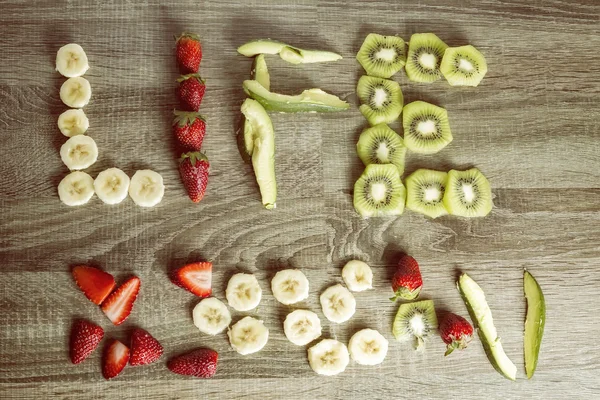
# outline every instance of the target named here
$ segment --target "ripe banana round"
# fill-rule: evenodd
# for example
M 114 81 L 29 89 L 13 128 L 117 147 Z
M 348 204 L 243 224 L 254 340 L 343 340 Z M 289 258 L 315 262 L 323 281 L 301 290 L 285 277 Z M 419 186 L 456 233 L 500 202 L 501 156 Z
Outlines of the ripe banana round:
M 139 170 L 131 177 L 129 188 L 129 195 L 138 206 L 147 207 L 152 207 L 160 203 L 164 195 L 165 188 L 162 176 L 156 172 L 149 170 Z
M 310 366 L 317 374 L 329 376 L 336 375 L 344 371 L 349 363 L 349 355 L 347 347 L 342 343 L 336 340 L 330 339 L 325 339 L 314 346 L 308 349 L 308 358 Z
M 354 314 L 356 310 L 356 302 L 354 297 L 350 291 L 340 284 L 337 284 L 326 289 L 320 296 L 320 301 L 325 317 L 332 322 L 337 323 L 342 323 L 350 319 Z
M 63 162 L 70 170 L 79 170 L 87 168 L 96 162 L 98 155 L 98 149 L 96 143 L 91 137 L 83 135 L 78 135 L 70 138 L 61 146 L 60 155 Z
M 233 349 L 242 355 L 246 355 L 260 351 L 267 343 L 269 336 L 269 330 L 264 325 L 262 321 L 247 316 L 231 326 L 228 332 L 230 343 Z
M 288 314 L 284 322 L 284 333 L 290 342 L 296 345 L 302 346 L 311 342 L 321 336 L 322 329 L 320 320 L 316 313 L 306 310 L 296 310 Z
M 58 50 L 56 58 L 56 70 L 62 75 L 68 78 L 82 76 L 89 68 L 87 55 L 81 46 L 77 44 L 72 43 L 63 46 Z
M 60 89 L 60 97 L 64 104 L 72 108 L 83 108 L 88 104 L 92 93 L 89 81 L 82 77 L 74 77 L 66 80 L 62 85 Z
M 86 204 L 94 194 L 93 178 L 87 173 L 79 171 L 76 171 L 69 174 L 64 178 L 61 181 L 58 186 L 58 192 L 60 200 L 65 204 L 69 206 L 76 206 Z
M 58 119 L 58 127 L 61 132 L 64 136 L 71 137 L 77 135 L 84 134 L 89 127 L 89 121 L 86 115 L 83 110 L 79 109 L 69 109 L 61 114 Z
M 194 325 L 202 332 L 211 335 L 215 335 L 225 330 L 231 322 L 231 315 L 226 305 L 215 297 L 210 297 L 202 300 L 196 305 L 193 311 L 193 317 Z
M 350 260 L 344 267 L 342 271 L 342 277 L 346 285 L 351 291 L 358 292 L 370 289 L 372 289 L 373 274 L 371 268 L 364 262 L 357 260 Z
M 251 274 L 238 273 L 232 276 L 229 281 L 226 290 L 226 297 L 229 304 L 232 308 L 238 311 L 248 311 L 254 309 L 260 302 L 262 295 L 262 291 L 258 282 L 255 276 Z
M 117 204 L 123 201 L 127 196 L 130 183 L 130 178 L 121 170 L 117 168 L 110 168 L 99 173 L 94 182 L 94 188 L 97 195 L 103 202 L 110 205 Z
M 285 305 L 289 305 L 299 302 L 308 298 L 309 294 L 309 283 L 305 275 L 300 270 L 286 269 L 276 273 L 271 282 L 271 289 L 276 300 Z
M 349 352 L 353 360 L 362 365 L 376 365 L 382 363 L 387 355 L 388 347 L 388 340 L 376 330 L 370 329 L 364 329 L 355 333 L 351 338 L 348 345 Z

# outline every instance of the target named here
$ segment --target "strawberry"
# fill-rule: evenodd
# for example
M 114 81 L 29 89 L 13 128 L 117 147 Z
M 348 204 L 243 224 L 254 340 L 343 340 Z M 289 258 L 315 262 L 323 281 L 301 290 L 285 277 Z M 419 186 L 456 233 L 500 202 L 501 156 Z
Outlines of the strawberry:
M 128 363 L 130 356 L 130 349 L 118 340 L 113 339 L 105 349 L 102 368 L 103 377 L 108 380 L 118 376 Z
M 78 364 L 85 360 L 98 346 L 104 335 L 103 329 L 97 325 L 85 320 L 77 320 L 73 325 L 70 338 L 70 357 L 73 364 Z
M 189 111 L 199 111 L 202 100 L 206 89 L 205 82 L 198 73 L 183 75 L 178 79 L 179 85 L 177 89 L 177 93 L 182 109 Z
M 465 349 L 473 336 L 473 327 L 466 319 L 458 315 L 449 312 L 442 321 L 439 327 L 440 334 L 443 340 L 447 345 L 447 349 L 445 356 L 449 355 L 456 349 Z
M 202 58 L 202 48 L 198 35 L 191 33 L 183 33 L 178 37 L 176 37 L 176 57 L 177 63 L 182 73 L 186 74 L 198 72 L 200 63 Z
M 400 298 L 407 300 L 414 300 L 420 293 L 422 286 L 422 279 L 418 263 L 414 258 L 408 255 L 404 254 L 399 261 L 397 269 L 392 280 L 392 287 L 395 294 L 390 300 L 394 301 Z
M 131 366 L 143 365 L 152 363 L 160 358 L 163 352 L 163 348 L 161 344 L 145 330 L 137 328 L 133 330 L 131 338 L 131 356 L 129 362 Z
M 200 202 L 204 196 L 208 182 L 209 162 L 207 157 L 202 152 L 190 152 L 182 154 L 180 160 L 179 171 L 185 187 L 191 200 L 196 203 Z
M 94 267 L 82 265 L 74 267 L 72 271 L 73 276 L 76 283 L 83 292 L 87 298 L 99 306 L 112 291 L 116 284 L 113 276 L 110 274 Z
M 133 305 L 138 295 L 141 283 L 140 279 L 135 276 L 129 279 L 113 292 L 101 305 L 102 310 L 113 323 L 115 325 L 119 325 L 125 321 L 131 312 Z
M 175 110 L 174 113 L 175 116 L 173 122 L 173 132 L 180 144 L 186 148 L 193 151 L 200 151 L 205 133 L 206 129 L 206 123 L 203 117 L 199 113 L 193 112 L 187 112 Z
M 201 298 L 209 297 L 212 292 L 211 284 L 212 278 L 212 262 L 198 262 L 196 263 L 188 264 L 176 270 L 172 275 L 172 282 Z
M 200 348 L 185 354 L 175 357 L 168 362 L 167 367 L 173 372 L 182 375 L 193 376 L 201 378 L 210 378 L 216 373 L 218 358 L 218 354 L 216 351 L 206 348 Z

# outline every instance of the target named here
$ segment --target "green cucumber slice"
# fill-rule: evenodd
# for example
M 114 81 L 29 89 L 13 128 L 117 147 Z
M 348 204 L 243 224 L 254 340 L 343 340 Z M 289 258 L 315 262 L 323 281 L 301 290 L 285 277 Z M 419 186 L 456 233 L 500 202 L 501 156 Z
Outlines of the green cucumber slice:
M 269 74 L 264 54 L 260 54 L 255 57 L 252 68 L 251 73 L 252 78 L 260 83 L 265 89 L 270 90 L 270 74 Z
M 544 330 L 546 315 L 546 308 L 544 295 L 538 283 L 535 279 L 529 272 L 525 271 L 524 276 L 524 291 L 527 302 L 527 312 L 525 324 L 524 343 L 524 353 L 526 374 L 529 380 L 533 376 L 537 366 L 539 352 Z

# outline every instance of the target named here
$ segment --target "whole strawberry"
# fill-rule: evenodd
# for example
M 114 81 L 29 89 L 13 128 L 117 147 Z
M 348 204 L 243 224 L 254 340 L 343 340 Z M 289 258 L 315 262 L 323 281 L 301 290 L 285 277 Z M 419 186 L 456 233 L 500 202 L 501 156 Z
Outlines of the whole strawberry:
M 175 116 L 173 122 L 173 133 L 182 146 L 189 150 L 196 151 L 200 151 L 206 130 L 206 123 L 203 117 L 198 112 L 187 112 L 175 110 L 174 113 Z
M 199 38 L 196 34 L 183 32 L 179 37 L 176 37 L 176 58 L 178 66 L 183 74 L 198 73 L 199 67 L 202 57 L 202 47 Z
M 176 92 L 182 109 L 188 111 L 198 111 L 205 93 L 206 86 L 204 81 L 197 72 L 192 74 L 183 75 L 178 79 L 179 85 Z
M 216 351 L 206 348 L 201 348 L 176 357 L 172 359 L 167 363 L 167 367 L 173 372 L 181 375 L 194 376 L 200 378 L 210 378 L 216 373 L 218 358 L 218 354 Z
M 392 287 L 394 292 L 394 296 L 390 300 L 394 301 L 400 298 L 407 300 L 413 300 L 418 297 L 422 287 L 422 279 L 418 263 L 414 258 L 408 255 L 404 254 L 399 261 L 397 269 L 392 280 Z
M 465 349 L 473 336 L 473 327 L 466 319 L 458 315 L 449 312 L 444 318 L 440 324 L 439 329 L 442 339 L 447 345 L 447 350 L 444 355 L 447 356 L 452 353 L 456 349 Z
M 204 196 L 208 182 L 209 170 L 209 162 L 207 157 L 201 152 L 189 152 L 182 154 L 180 159 L 179 170 L 185 188 L 191 200 L 196 203 L 200 202 Z

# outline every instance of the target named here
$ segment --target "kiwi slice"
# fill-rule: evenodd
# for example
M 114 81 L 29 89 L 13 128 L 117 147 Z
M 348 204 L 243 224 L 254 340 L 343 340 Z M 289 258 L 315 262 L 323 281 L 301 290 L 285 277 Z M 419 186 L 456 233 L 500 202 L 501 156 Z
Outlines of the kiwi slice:
M 404 142 L 406 147 L 413 152 L 423 154 L 432 154 L 438 152 L 449 144 L 453 139 L 448 120 L 447 112 L 445 109 L 423 101 L 416 101 L 406 105 L 403 109 Z
M 400 86 L 397 82 L 381 78 L 368 76 L 362 76 L 359 80 L 357 87 L 357 93 L 362 104 L 359 109 L 371 125 L 376 125 L 382 123 L 391 123 L 397 120 L 402 111 L 404 101 Z
M 467 217 L 482 217 L 487 215 L 491 211 L 493 204 L 492 200 L 491 187 L 486 177 L 476 168 L 474 168 L 464 171 L 452 170 L 448 172 L 448 177 L 446 191 L 444 195 L 443 202 L 448 212 L 452 215 Z
M 407 193 L 406 208 L 416 212 L 421 213 L 432 218 L 436 218 L 441 216 L 449 214 L 443 203 L 443 199 L 446 188 L 447 176 L 446 172 L 424 169 L 418 169 L 409 176 L 406 180 L 406 187 Z
M 448 48 L 446 49 L 441 63 L 440 70 L 443 75 L 451 86 L 477 86 L 481 81 L 487 72 L 487 64 L 483 55 L 474 47 L 470 45 Z
M 405 43 L 402 38 L 395 36 L 385 36 L 372 33 L 367 36 L 360 49 L 356 57 L 358 61 L 363 67 L 368 75 L 383 78 L 389 78 L 400 70 L 406 64 L 406 56 Z
M 418 350 L 422 348 L 427 337 L 435 335 L 438 327 L 438 322 L 433 301 L 431 300 L 424 300 L 416 302 L 402 304 L 399 308 L 393 323 L 393 334 L 398 341 L 407 341 L 414 340 L 415 348 Z
M 370 164 L 365 169 L 363 173 L 354 185 L 354 206 L 358 214 L 366 218 L 373 217 L 399 215 L 403 213 L 404 209 L 406 192 L 401 180 L 400 175 L 396 166 L 389 164 Z
M 409 79 L 416 82 L 429 83 L 441 79 L 440 65 L 445 51 L 448 47 L 439 37 L 432 33 L 423 33 L 421 34 L 413 34 L 410 40 L 405 70 Z
M 385 124 L 380 124 L 364 130 L 361 134 L 357 144 L 357 149 L 358 155 L 365 165 L 376 164 L 392 164 L 397 167 L 399 175 L 403 175 L 404 171 L 406 148 L 404 145 L 403 140 L 398 134 Z

